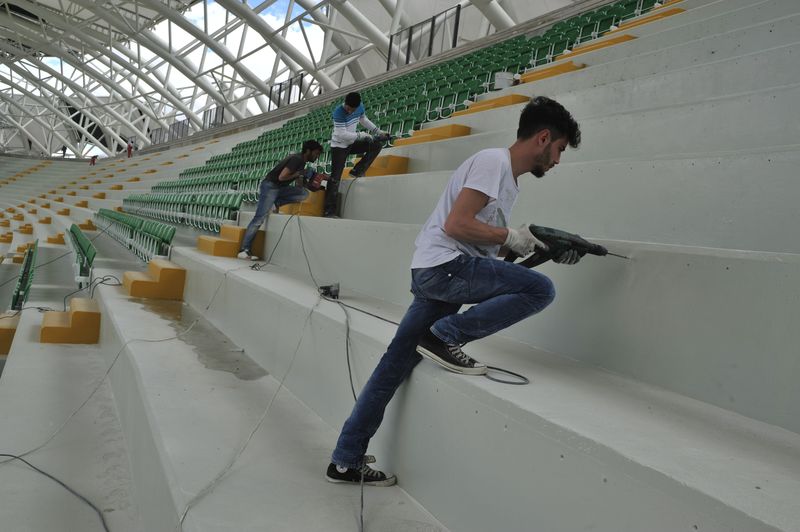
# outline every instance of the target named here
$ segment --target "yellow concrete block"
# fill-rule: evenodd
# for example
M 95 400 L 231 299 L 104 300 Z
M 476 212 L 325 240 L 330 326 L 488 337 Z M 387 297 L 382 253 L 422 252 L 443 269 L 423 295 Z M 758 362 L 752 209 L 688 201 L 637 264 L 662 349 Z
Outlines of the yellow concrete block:
M 65 243 L 64 237 L 64 233 L 59 232 L 55 235 L 47 237 L 46 242 L 50 244 L 59 244 L 64 245 Z
M 24 260 L 24 255 L 22 254 L 14 254 L 12 258 L 12 262 L 15 264 L 22 264 Z
M 6 211 L 11 213 L 15 212 L 15 208 L 14 207 L 10 207 L 6 209 Z
M 173 164 L 173 162 L 171 161 L 166 161 L 162 163 L 161 162 L 161 166 L 168 166 Z
M 155 169 L 149 169 L 144 171 L 145 174 L 152 174 L 157 172 L 157 170 Z
M 221 228 L 219 237 L 207 235 L 202 235 L 197 238 L 197 249 L 212 256 L 235 257 L 238 253 L 241 246 L 246 228 L 224 224 Z
M 100 184 L 104 182 L 100 179 L 93 181 L 92 184 Z M 113 176 L 113 174 L 108 176 L 109 177 Z
M 38 223 L 43 224 L 51 224 L 52 222 L 52 221 L 51 217 L 47 216 L 48 217 L 44 217 L 38 220 Z
M 68 208 L 64 208 L 58 211 L 57 212 L 58 215 L 68 216 L 70 213 L 70 209 Z
M 89 186 L 87 185 L 82 185 L 78 188 L 81 190 L 88 190 L 89 188 Z
M 661 6 L 661 8 L 657 10 L 653 10 L 651 14 L 634 18 L 620 24 L 621 25 L 617 28 L 607 33 L 613 33 L 619 31 L 623 31 L 674 15 L 685 12 L 685 9 L 677 8 L 664 9 L 665 6 Z
M 365 174 L 367 177 L 403 174 L 407 173 L 408 162 L 409 158 L 400 156 L 390 155 L 386 155 L 377 157 Z M 346 168 L 342 175 L 343 178 L 350 178 L 350 168 Z
M 99 342 L 101 313 L 97 301 L 89 298 L 73 298 L 69 304 L 69 312 L 57 312 L 53 311 L 45 312 L 40 331 L 40 343 L 93 344 Z
M 626 34 L 597 42 L 591 40 L 588 44 L 581 45 L 568 52 L 564 52 L 560 57 L 571 57 L 585 53 L 609 47 L 623 42 L 627 42 L 636 39 L 636 37 L 631 35 Z
M 106 197 L 106 193 L 104 192 L 98 192 L 94 194 L 93 193 L 92 198 L 99 199 L 105 199 Z
M 121 184 L 115 184 L 110 187 L 110 190 L 123 190 L 124 186 Z
M 13 220 L 18 221 L 24 221 L 24 215 L 20 213 L 21 214 L 16 214 L 13 216 Z
M 38 210 L 34 208 L 30 209 L 28 211 L 29 214 L 37 214 Z
M 500 97 L 471 103 L 468 108 L 454 113 L 452 116 L 459 116 L 501 107 L 527 102 L 530 98 L 530 97 L 518 94 L 511 94 Z
M 28 203 L 33 204 L 37 203 L 36 202 L 36 199 L 32 198 L 33 199 L 28 200 Z
M 0 355 L 6 355 L 10 352 L 10 348 L 20 319 L 19 312 L 15 311 L 8 311 L 0 315 Z
M 177 158 L 179 159 L 188 158 L 189 155 L 187 154 L 183 154 L 176 157 Z
M 82 200 L 75 203 L 75 206 L 81 208 L 88 208 L 88 200 Z
M 319 191 L 310 192 L 308 197 L 303 202 L 288 204 L 280 207 L 278 212 L 282 214 L 293 214 L 307 216 L 322 216 L 324 212 L 324 200 L 325 192 L 321 190 Z M 255 250 L 252 251 L 255 255 Z
M 32 235 L 33 233 L 33 228 L 28 226 L 23 226 L 17 229 L 17 231 L 21 234 Z
M 521 83 L 527 83 L 556 76 L 564 73 L 571 72 L 583 69 L 586 65 L 570 61 L 543 68 L 538 68 L 521 76 Z
M 126 180 L 128 182 L 138 182 L 142 180 L 138 177 L 133 177 Z
M 97 228 L 93 223 L 91 219 L 87 219 L 84 223 L 78 224 L 78 226 L 81 230 L 86 231 L 93 231 L 97 229 Z
M 471 132 L 471 128 L 467 126 L 455 124 L 441 126 L 414 131 L 411 137 L 400 139 L 394 142 L 394 146 L 401 146 L 433 141 L 469 135 Z
M 50 207 L 50 203 L 42 203 L 41 207 L 45 209 L 49 209 Z
M 154 299 L 182 300 L 186 274 L 186 270 L 173 262 L 163 259 L 153 259 L 149 262 L 147 272 L 125 272 L 123 279 L 124 286 L 130 296 Z
M 57 190 L 53 189 L 47 192 L 50 194 L 54 194 L 57 192 L 55 191 Z
M 76 196 L 76 192 L 74 191 L 70 191 L 65 195 L 70 196 Z
M 0 220 L 0 227 L 10 227 L 10 220 L 6 219 L 2 219 L 4 220 Z
M 124 212 L 124 208 L 122 206 L 118 206 L 114 208 L 115 211 L 120 212 Z

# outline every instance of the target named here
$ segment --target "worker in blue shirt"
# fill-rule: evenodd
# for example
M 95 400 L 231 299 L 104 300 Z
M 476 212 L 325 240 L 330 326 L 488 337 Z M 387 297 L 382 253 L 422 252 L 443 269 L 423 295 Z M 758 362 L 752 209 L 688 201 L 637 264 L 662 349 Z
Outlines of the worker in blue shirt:
M 352 169 L 349 176 L 356 177 L 362 177 L 380 152 L 384 141 L 388 140 L 390 134 L 381 130 L 367 118 L 359 93 L 351 92 L 346 95 L 343 103 L 335 108 L 332 115 L 333 121 L 333 129 L 331 141 L 331 159 L 332 165 L 331 174 L 327 182 L 325 200 L 324 217 L 332 217 L 336 215 L 337 211 L 338 189 L 340 180 L 347 158 L 351 154 L 359 154 L 364 155 Z M 361 125 L 366 131 L 356 131 L 357 123 Z

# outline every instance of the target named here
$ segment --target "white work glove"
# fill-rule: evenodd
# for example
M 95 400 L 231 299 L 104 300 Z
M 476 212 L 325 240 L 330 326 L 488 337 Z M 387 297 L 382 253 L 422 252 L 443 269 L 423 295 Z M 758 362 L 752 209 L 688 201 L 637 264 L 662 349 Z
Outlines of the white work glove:
M 547 250 L 548 246 L 543 242 L 536 238 L 531 232 L 528 225 L 522 225 L 519 229 L 507 228 L 508 234 L 503 245 L 518 255 L 524 257 L 534 252 L 537 247 L 543 250 Z
M 560 264 L 566 264 L 570 265 L 575 264 L 581 259 L 581 256 L 577 250 L 571 249 L 564 252 L 557 257 L 553 258 L 553 261 Z
M 358 141 L 364 141 L 371 142 L 373 141 L 373 137 L 371 134 L 364 132 L 359 132 L 357 138 Z

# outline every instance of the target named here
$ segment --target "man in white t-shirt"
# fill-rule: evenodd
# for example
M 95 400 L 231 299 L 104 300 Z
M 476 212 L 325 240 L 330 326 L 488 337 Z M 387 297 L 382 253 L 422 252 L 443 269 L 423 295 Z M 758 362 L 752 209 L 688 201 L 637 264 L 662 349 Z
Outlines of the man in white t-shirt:
M 486 149 L 469 158 L 454 172 L 436 207 L 418 235 L 412 263 L 412 292 L 415 296 L 386 352 L 363 389 L 341 433 L 326 474 L 328 481 L 386 486 L 394 484 L 396 479 L 366 465 L 372 458 L 365 455 L 369 441 L 381 423 L 385 408 L 397 388 L 424 356 L 452 371 L 469 375 L 484 375 L 488 368 L 462 351 L 461 345 L 492 334 L 541 311 L 553 301 L 555 293 L 552 282 L 541 273 L 498 259 L 502 248 L 526 257 L 537 248 L 548 249 L 524 225 L 517 229 L 506 227 L 518 193 L 518 177 L 529 172 L 540 178 L 560 161 L 561 154 L 568 145 L 575 148 L 580 144 L 580 129 L 570 113 L 554 100 L 538 96 L 527 104 L 520 116 L 517 139 L 510 148 Z M 569 251 L 554 259 L 560 263 L 574 264 L 581 257 L 575 252 Z M 463 304 L 475 305 L 462 313 L 458 312 Z

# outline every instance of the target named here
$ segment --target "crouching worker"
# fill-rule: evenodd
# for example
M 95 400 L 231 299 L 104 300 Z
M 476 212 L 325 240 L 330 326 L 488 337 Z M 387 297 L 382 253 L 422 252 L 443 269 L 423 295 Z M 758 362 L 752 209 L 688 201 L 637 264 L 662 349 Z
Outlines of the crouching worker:
M 414 298 L 385 353 L 363 389 L 341 432 L 326 475 L 330 482 L 355 483 L 383 486 L 395 484 L 396 478 L 367 466 L 372 458 L 365 455 L 370 440 L 380 426 L 386 406 L 399 386 L 424 356 L 451 371 L 466 375 L 481 375 L 487 372 L 486 365 L 475 360 L 461 349 L 467 343 L 493 334 L 543 310 L 554 300 L 554 286 L 546 275 L 497 258 L 503 248 L 525 257 L 537 248 L 548 249 L 524 225 L 517 229 L 506 227 L 518 193 L 518 177 L 529 172 L 539 179 L 558 162 L 567 146 L 578 147 L 581 131 L 572 116 L 558 102 L 538 96 L 524 108 L 520 116 L 516 140 L 510 148 L 484 149 L 466 160 L 452 175 L 435 209 L 419 233 L 411 265 L 411 288 Z M 568 250 L 555 261 L 573 265 L 579 257 Z M 464 312 L 458 312 L 465 303 L 474 305 Z
M 350 177 L 363 177 L 370 166 L 382 149 L 382 143 L 389 139 L 389 134 L 381 130 L 367 118 L 359 93 L 352 92 L 347 94 L 343 103 L 335 108 L 332 115 L 333 125 L 331 144 L 331 174 L 327 181 L 324 212 L 324 217 L 333 217 L 337 214 L 338 192 L 339 183 L 346 163 L 347 157 L 352 154 L 359 154 L 363 155 L 359 162 L 351 169 Z M 357 124 L 361 124 L 367 131 L 356 132 Z
M 246 230 L 238 257 L 242 259 L 259 260 L 259 257 L 252 255 L 251 250 L 252 243 L 262 222 L 266 226 L 272 206 L 277 208 L 285 204 L 302 202 L 308 195 L 308 191 L 302 186 L 292 186 L 293 181 L 303 178 L 305 165 L 316 161 L 322 152 L 322 147 L 316 140 L 308 140 L 303 143 L 301 153 L 290 154 L 276 165 L 266 176 L 262 181 L 259 188 L 259 197 L 255 213 Z

